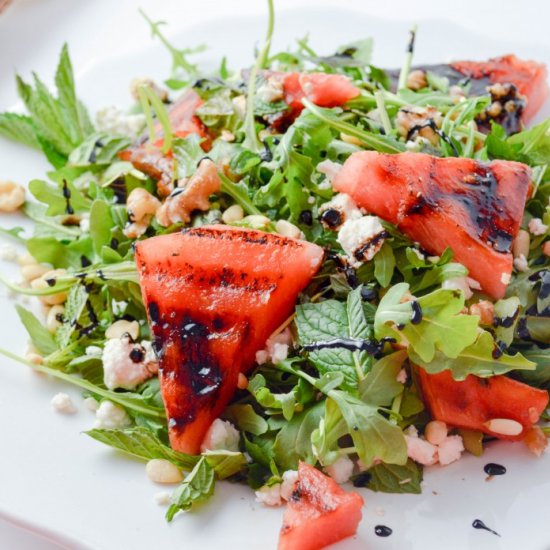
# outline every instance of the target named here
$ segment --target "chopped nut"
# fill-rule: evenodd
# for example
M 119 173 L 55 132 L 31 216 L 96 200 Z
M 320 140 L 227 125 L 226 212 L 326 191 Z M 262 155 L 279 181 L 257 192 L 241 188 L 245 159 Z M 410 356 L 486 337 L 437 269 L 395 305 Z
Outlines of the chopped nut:
M 280 235 L 291 238 L 298 239 L 302 238 L 302 233 L 300 229 L 296 226 L 290 222 L 281 219 L 277 221 L 275 225 L 275 229 Z
M 164 459 L 151 459 L 146 465 L 146 473 L 149 479 L 154 482 L 166 484 L 173 483 L 178 483 L 183 480 L 183 476 L 180 470 L 172 463 Z
M 484 423 L 484 426 L 490 431 L 496 434 L 508 436 L 516 436 L 521 434 L 523 430 L 522 424 L 516 421 L 511 419 L 498 418 L 496 419 L 492 419 Z
M 426 74 L 423 70 L 412 70 L 408 75 L 406 84 L 407 88 L 415 91 L 424 88 L 428 85 Z
M 22 186 L 10 181 L 0 181 L 0 212 L 14 212 L 20 208 L 25 202 L 25 190 Z
M 36 263 L 32 264 L 24 265 L 21 268 L 21 273 L 23 277 L 26 281 L 30 282 L 38 278 L 51 271 L 51 267 L 46 266 Z
M 128 216 L 130 223 L 124 230 L 125 235 L 131 238 L 136 238 L 142 235 L 147 229 L 151 220 L 161 205 L 160 201 L 146 190 L 142 188 L 134 188 L 128 197 L 127 202 L 127 206 Z
M 426 426 L 424 433 L 426 440 L 430 443 L 434 445 L 440 445 L 446 439 L 448 430 L 447 425 L 443 422 L 438 420 L 434 420 L 429 422 Z
M 35 279 L 30 282 L 30 287 L 33 289 L 40 290 L 50 288 L 55 285 L 57 277 L 66 274 L 66 269 L 57 269 L 48 271 L 40 277 Z M 39 296 L 39 299 L 45 304 L 51 306 L 62 304 L 67 300 L 67 292 L 62 292 Z
M 175 223 L 188 223 L 191 218 L 191 213 L 195 210 L 207 211 L 210 207 L 209 196 L 219 191 L 221 186 L 221 181 L 219 177 L 216 165 L 209 159 L 203 159 L 194 175 L 185 182 L 183 187 L 177 187 L 166 199 L 156 213 L 157 220 L 162 227 L 167 227 Z
M 47 314 L 46 321 L 46 327 L 50 333 L 55 334 L 58 328 L 62 325 L 62 321 L 64 312 L 64 307 L 61 305 L 55 305 L 50 308 Z
M 230 224 L 234 222 L 242 220 L 244 216 L 244 212 L 242 207 L 238 204 L 234 204 L 225 210 L 222 215 L 222 221 L 226 224 Z
M 471 315 L 476 315 L 480 317 L 480 322 L 482 325 L 491 326 L 493 325 L 494 317 L 494 304 L 491 302 L 486 300 L 482 300 L 477 303 L 470 306 L 469 311 Z
M 439 141 L 439 137 L 434 128 L 434 126 L 438 128 L 442 125 L 442 115 L 436 108 L 430 107 L 407 106 L 398 111 L 396 119 L 396 127 L 400 135 L 408 140 L 416 135 L 426 139 L 433 145 L 437 145 Z
M 118 339 L 127 333 L 134 340 L 138 339 L 139 333 L 139 323 L 136 321 L 118 320 L 108 327 L 105 333 L 106 339 Z

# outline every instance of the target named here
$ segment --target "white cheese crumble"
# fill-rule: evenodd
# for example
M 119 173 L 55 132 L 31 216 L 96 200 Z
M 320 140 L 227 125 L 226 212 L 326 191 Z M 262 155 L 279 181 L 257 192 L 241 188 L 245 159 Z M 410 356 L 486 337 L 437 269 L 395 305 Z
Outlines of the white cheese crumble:
M 477 289 L 479 288 L 479 283 L 475 282 L 476 284 L 472 285 L 471 281 L 475 281 L 474 280 L 467 277 L 455 277 L 457 278 L 446 279 L 442 284 L 442 289 L 456 290 L 460 290 L 463 292 L 466 299 L 470 299 L 473 295 L 472 288 Z
M 84 399 L 84 404 L 87 409 L 93 412 L 97 411 L 99 407 L 99 403 L 96 399 L 92 397 L 89 397 Z
M 380 249 L 384 243 L 385 239 L 383 235 L 385 231 L 378 217 L 374 216 L 363 216 L 363 217 L 346 221 L 339 230 L 337 239 L 344 250 L 349 259 L 349 262 L 352 267 L 360 267 L 363 262 L 371 260 Z
M 98 429 L 121 429 L 129 427 L 132 423 L 132 422 L 125 409 L 108 400 L 103 400 L 96 412 L 96 420 L 94 427 Z
M 79 223 L 80 228 L 82 232 L 84 232 L 88 233 L 90 230 L 90 222 L 89 218 L 82 218 Z
M 131 390 L 158 372 L 158 367 L 151 343 L 147 341 L 143 341 L 139 344 L 132 342 L 128 336 L 124 336 L 118 339 L 110 339 L 106 341 L 102 356 L 104 371 L 104 383 L 109 390 L 120 388 Z
M 357 206 L 353 199 L 347 193 L 338 193 L 331 200 L 323 204 L 319 209 L 319 214 L 323 225 L 329 229 L 337 230 L 347 221 L 361 218 L 363 215 L 361 211 Z M 323 218 L 323 214 L 330 211 L 336 211 L 338 222 L 336 223 L 331 223 Z
M 284 95 L 283 83 L 280 77 L 274 75 L 266 79 L 257 90 L 256 94 L 259 99 L 264 102 L 269 103 L 275 102 L 283 99 Z
M 169 492 L 163 491 L 164 492 L 159 492 L 154 495 L 154 501 L 160 506 L 165 506 L 171 503 L 171 496 Z
M 265 485 L 255 492 L 257 502 L 258 502 L 266 506 L 270 506 L 273 507 L 282 505 L 281 494 L 281 484 L 275 484 L 271 486 Z
M 420 464 L 428 466 L 438 463 L 443 466 L 447 465 L 460 459 L 464 448 L 462 437 L 458 435 L 447 435 L 439 444 L 433 444 L 424 439 L 419 437 L 417 430 L 412 426 L 405 431 L 405 437 L 407 445 L 407 451 L 408 457 Z
M 548 225 L 545 225 L 540 218 L 534 218 L 530 220 L 528 225 L 529 231 L 532 235 L 536 236 L 540 236 L 545 234 L 548 230 Z
M 281 496 L 284 500 L 290 500 L 296 484 L 298 480 L 298 472 L 294 470 L 288 470 L 283 473 L 282 482 L 280 490 Z
M 270 361 L 274 364 L 277 364 L 285 360 L 288 356 L 289 348 L 292 343 L 292 335 L 289 329 L 287 327 L 285 330 L 275 335 L 270 336 L 266 342 L 266 348 L 257 352 L 256 355 L 256 362 L 260 365 L 264 364 Z
M 93 357 L 100 356 L 102 355 L 103 351 L 102 347 L 92 345 L 85 348 L 85 355 Z
M 99 110 L 96 114 L 96 126 L 99 131 L 105 132 L 117 135 L 127 136 L 133 139 L 137 138 L 144 128 L 146 123 L 145 115 L 141 114 L 125 114 L 119 109 L 113 106 L 109 106 Z
M 438 445 L 438 457 L 440 465 L 447 465 L 460 459 L 462 453 L 465 449 L 464 448 L 462 437 L 458 435 L 452 435 L 446 437 L 444 441 Z
M 210 426 L 201 444 L 201 452 L 221 450 L 231 451 L 235 452 L 239 451 L 239 447 L 240 435 L 238 431 L 231 422 L 226 421 L 216 418 Z
M 345 456 L 340 456 L 334 463 L 329 465 L 324 468 L 327 474 L 335 481 L 340 484 L 345 483 L 349 480 L 353 472 L 354 467 L 354 463 L 349 457 Z
M 327 159 L 318 164 L 316 168 L 319 173 L 324 174 L 329 182 L 332 182 L 342 168 L 342 165 Z
M 0 260 L 11 262 L 16 262 L 18 255 L 16 248 L 10 245 L 2 245 L 0 248 Z
M 511 274 L 507 273 L 502 273 L 500 279 L 503 284 L 507 285 L 510 283 L 511 279 Z
M 52 399 L 50 403 L 54 410 L 59 413 L 66 414 L 72 414 L 76 412 L 76 409 L 69 395 L 65 393 L 57 393 Z
M 524 272 L 528 270 L 528 262 L 524 254 L 520 254 L 518 257 L 514 258 L 513 263 L 514 266 L 517 271 Z

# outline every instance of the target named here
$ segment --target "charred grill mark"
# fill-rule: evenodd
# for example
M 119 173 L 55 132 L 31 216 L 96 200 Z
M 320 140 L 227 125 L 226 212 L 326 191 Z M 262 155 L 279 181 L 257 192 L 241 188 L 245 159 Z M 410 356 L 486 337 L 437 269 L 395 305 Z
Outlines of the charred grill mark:
M 355 258 L 359 261 L 363 260 L 365 254 L 369 249 L 371 247 L 375 246 L 382 240 L 390 236 L 387 231 L 382 231 L 366 242 L 358 249 L 354 253 Z
M 154 324 L 158 324 L 160 317 L 159 307 L 157 303 L 155 302 L 150 302 L 148 306 L 148 311 L 149 317 L 153 325 Z

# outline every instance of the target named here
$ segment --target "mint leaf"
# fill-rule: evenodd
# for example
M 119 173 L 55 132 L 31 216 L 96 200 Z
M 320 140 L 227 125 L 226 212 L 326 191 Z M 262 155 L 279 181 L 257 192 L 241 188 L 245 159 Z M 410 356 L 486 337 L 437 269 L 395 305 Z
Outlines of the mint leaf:
M 349 293 L 346 304 L 333 300 L 328 300 L 315 304 L 305 304 L 297 307 L 296 314 L 296 322 L 300 343 L 303 345 L 329 341 L 339 338 L 349 338 L 363 340 L 370 338 L 372 334 L 371 328 L 367 322 L 359 287 Z M 365 351 L 351 351 L 344 348 L 325 348 L 309 352 L 309 357 L 316 367 L 320 374 L 332 372 L 341 372 L 345 378 L 343 388 L 355 389 L 370 367 L 371 359 Z
M 16 141 L 28 146 L 39 149 L 41 148 L 40 144 L 36 136 L 36 129 L 30 117 L 14 113 L 4 112 L 6 113 L 0 113 L 0 135 L 1 135 L 13 141 Z
M 126 137 L 112 135 L 102 132 L 95 132 L 84 139 L 80 145 L 71 152 L 68 159 L 68 163 L 72 166 L 79 167 L 97 165 L 107 165 L 118 159 L 116 154 L 125 149 L 131 144 L 131 140 Z
M 189 470 L 195 466 L 200 459 L 196 456 L 189 455 L 175 451 L 168 446 L 164 444 L 146 428 L 138 427 L 121 430 L 119 429 L 110 430 L 102 429 L 94 429 L 84 432 L 93 439 L 138 458 L 147 461 L 153 459 L 165 459 L 185 470 Z
M 188 511 L 193 507 L 207 500 L 213 495 L 215 483 L 214 468 L 209 464 L 207 459 L 203 456 L 197 463 L 193 469 L 174 492 L 171 499 L 172 503 L 168 509 L 166 515 L 167 521 L 172 521 L 175 515 L 179 511 Z
M 53 336 L 39 320 L 35 317 L 33 313 L 27 310 L 17 303 L 15 307 L 21 321 L 25 327 L 34 346 L 41 355 L 49 355 L 57 350 L 57 346 Z
M 389 493 L 403 493 L 420 494 L 423 475 L 422 467 L 410 459 L 403 465 L 381 463 L 369 469 L 368 472 L 371 476 L 367 486 L 373 491 Z
M 461 351 L 457 356 L 451 358 L 440 351 L 436 352 L 430 361 L 426 361 L 413 350 L 409 350 L 409 356 L 411 360 L 432 374 L 438 373 L 444 370 L 450 370 L 455 380 L 464 380 L 468 374 L 472 374 L 481 377 L 488 377 L 506 373 L 513 370 L 534 370 L 537 365 L 519 353 L 512 355 L 504 354 L 497 359 L 493 355 L 495 348 L 495 341 L 489 332 L 483 331 L 479 335 L 475 342 Z

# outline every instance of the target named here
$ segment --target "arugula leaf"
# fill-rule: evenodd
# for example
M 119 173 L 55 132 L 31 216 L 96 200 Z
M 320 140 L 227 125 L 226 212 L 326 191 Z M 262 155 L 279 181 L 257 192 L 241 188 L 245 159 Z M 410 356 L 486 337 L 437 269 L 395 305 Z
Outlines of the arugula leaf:
M 197 168 L 199 161 L 206 155 L 200 146 L 201 139 L 197 134 L 192 134 L 183 138 L 175 138 L 173 141 L 173 152 L 174 158 L 177 164 L 177 174 L 178 178 L 183 178 L 188 177 L 194 174 Z
M 46 212 L 46 216 L 53 216 L 66 214 L 69 203 L 74 213 L 85 212 L 89 210 L 90 204 L 80 191 L 76 189 L 72 183 L 67 180 L 65 180 L 57 187 L 42 180 L 34 179 L 29 184 L 29 189 L 35 198 L 39 201 L 48 205 Z
M 49 355 L 57 350 L 57 346 L 53 336 L 39 320 L 35 317 L 33 313 L 27 310 L 17 303 L 15 307 L 21 321 L 25 327 L 34 346 L 42 355 Z
M 225 411 L 224 415 L 235 424 L 241 431 L 248 432 L 255 435 L 260 435 L 268 431 L 268 425 L 265 419 L 256 413 L 252 405 L 248 404 L 241 405 L 236 404 L 228 407 Z
M 547 386 L 550 382 L 550 353 L 546 350 L 540 349 L 533 347 L 522 352 L 523 356 L 528 360 L 536 364 L 535 370 L 524 370 L 517 373 L 525 381 L 530 384 L 540 386 Z
M 94 429 L 83 432 L 87 435 L 100 442 L 143 460 L 160 459 L 165 459 L 179 467 L 185 470 L 189 470 L 193 468 L 201 458 L 175 451 L 163 443 L 147 429 L 142 427 L 135 428 L 106 430 L 107 429 Z
M 116 226 L 112 217 L 110 204 L 102 200 L 96 199 L 92 204 L 90 211 L 90 234 L 92 239 L 94 250 L 97 256 L 101 255 L 102 247 L 110 244 L 111 240 L 111 229 Z
M 381 300 L 375 315 L 375 336 L 380 339 L 385 336 L 404 336 L 408 342 L 411 350 L 426 362 L 431 362 L 437 350 L 451 358 L 456 358 L 462 350 L 473 343 L 477 339 L 478 318 L 473 316 L 460 314 L 464 307 L 464 297 L 462 293 L 454 290 L 439 289 L 416 300 L 422 314 L 421 322 L 412 323 L 412 302 L 400 303 L 408 288 L 408 283 L 400 283 L 391 288 Z
M 247 388 L 259 404 L 268 409 L 280 410 L 287 421 L 291 419 L 294 414 L 296 401 L 295 397 L 294 390 L 287 393 L 273 393 L 266 385 L 266 379 L 262 374 L 257 374 L 250 380 Z
M 171 522 L 178 511 L 188 511 L 195 506 L 207 500 L 213 495 L 215 483 L 214 469 L 209 463 L 204 455 L 197 463 L 193 469 L 174 492 L 171 498 L 172 503 L 169 507 L 166 514 L 166 519 Z
M 494 317 L 499 320 L 498 326 L 495 329 L 495 338 L 498 342 L 502 342 L 509 346 L 513 343 L 515 328 L 519 319 L 520 304 L 520 300 L 518 296 L 513 296 L 507 299 L 502 299 L 494 303 Z
M 374 275 L 379 284 L 384 288 L 388 287 L 390 284 L 396 264 L 395 256 L 391 247 L 388 243 L 384 243 L 384 244 L 375 256 L 374 261 L 375 268 L 374 271 Z
M 422 357 L 413 350 L 409 350 L 409 356 L 412 361 L 425 369 L 429 373 L 437 373 L 449 369 L 456 380 L 464 380 L 468 374 L 473 374 L 480 377 L 488 377 L 506 373 L 513 370 L 535 370 L 536 364 L 526 358 L 519 353 L 512 355 L 504 354 L 496 360 L 493 355 L 495 348 L 495 341 L 489 332 L 483 331 L 479 335 L 474 343 L 462 350 L 457 356 L 453 357 L 446 355 L 440 351 L 436 351 L 434 355 L 429 361 L 425 361 Z
M 298 330 L 299 340 L 302 345 L 342 338 L 367 339 L 372 336 L 372 331 L 367 322 L 361 297 L 361 288 L 357 288 L 348 294 L 347 304 L 334 300 L 328 300 L 315 304 L 304 304 L 296 308 L 296 325 Z M 345 379 L 343 389 L 355 389 L 370 368 L 371 360 L 365 351 L 353 351 L 343 348 L 325 348 L 310 352 L 309 357 L 321 374 L 332 372 L 341 372 Z
M 240 452 L 224 451 L 208 451 L 202 454 L 211 468 L 213 468 L 215 473 L 219 479 L 224 479 L 236 474 L 246 468 L 247 462 L 245 455 Z
M 41 145 L 36 136 L 36 129 L 30 117 L 14 113 L 6 112 L 4 113 L 0 113 L 0 135 L 1 135 L 13 141 L 16 141 L 33 148 L 40 149 Z
M 74 284 L 70 290 L 65 305 L 64 320 L 63 324 L 59 327 L 56 333 L 56 340 L 59 347 L 64 348 L 69 344 L 75 332 L 77 325 L 81 326 L 79 322 L 84 312 L 89 296 L 85 287 L 81 284 Z
M 381 463 L 367 470 L 371 477 L 368 483 L 367 487 L 375 492 L 420 494 L 423 475 L 422 467 L 410 459 L 403 465 Z

